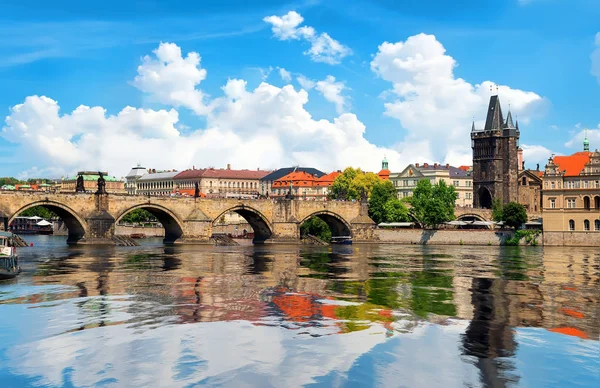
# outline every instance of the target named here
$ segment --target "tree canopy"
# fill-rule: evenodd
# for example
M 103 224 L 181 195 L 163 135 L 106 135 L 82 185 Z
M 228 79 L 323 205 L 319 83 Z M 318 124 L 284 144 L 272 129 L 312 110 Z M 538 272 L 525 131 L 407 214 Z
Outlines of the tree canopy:
M 502 221 L 508 226 L 517 229 L 528 220 L 526 210 L 524 206 L 518 203 L 514 202 L 508 202 L 502 209 Z
M 57 218 L 56 214 L 50 210 L 44 207 L 40 206 L 34 206 L 21 212 L 19 215 L 25 217 L 33 217 L 35 216 L 43 218 L 47 220 L 55 218 Z
M 398 222 L 408 220 L 408 210 L 404 204 L 398 199 L 396 190 L 391 181 L 380 180 L 373 186 L 369 200 L 369 216 L 374 222 L 378 224 L 382 222 Z
M 332 233 L 329 227 L 323 220 L 315 216 L 310 218 L 300 225 L 300 230 L 301 236 L 311 235 L 315 236 L 324 241 L 329 242 L 332 236 Z
M 376 174 L 368 172 L 368 173 L 363 172 L 360 168 L 356 169 L 348 167 L 335 179 L 332 185 L 329 196 L 330 199 L 347 200 L 357 200 L 366 199 L 370 197 L 373 187 L 381 179 Z
M 424 226 L 433 228 L 445 222 L 455 219 L 454 211 L 457 194 L 454 186 L 449 186 L 442 180 L 434 185 L 427 179 L 423 179 L 418 182 L 416 187 L 410 200 L 411 207 L 411 212 L 418 221 Z
M 158 219 L 146 210 L 142 209 L 135 209 L 128 213 L 122 217 L 121 222 L 128 223 L 139 223 L 154 222 L 158 222 Z

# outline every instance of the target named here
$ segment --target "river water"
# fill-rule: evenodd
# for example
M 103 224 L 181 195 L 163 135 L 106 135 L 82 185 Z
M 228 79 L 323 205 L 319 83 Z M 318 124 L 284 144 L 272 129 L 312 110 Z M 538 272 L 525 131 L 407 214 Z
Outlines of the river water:
M 158 240 L 144 240 L 141 247 L 66 247 L 64 237 L 34 236 L 26 238 L 35 245 L 19 251 L 22 274 L 17 280 L 0 282 L 0 387 L 50 386 L 55 387 L 189 387 L 202 385 L 235 387 L 354 386 L 407 387 L 525 387 L 600 386 L 600 251 L 580 248 L 358 245 L 327 247 L 269 246 L 218 247 L 196 246 L 163 247 Z

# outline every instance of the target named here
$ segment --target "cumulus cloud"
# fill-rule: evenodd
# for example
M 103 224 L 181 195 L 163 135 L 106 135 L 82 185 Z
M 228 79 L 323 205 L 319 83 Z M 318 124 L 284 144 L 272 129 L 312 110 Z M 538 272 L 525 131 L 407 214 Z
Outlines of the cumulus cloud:
M 300 27 L 304 20 L 300 14 L 294 11 L 291 11 L 282 16 L 276 16 L 274 15 L 266 17 L 263 20 L 271 25 L 272 32 L 277 39 L 282 40 L 304 40 L 310 43 L 311 47 L 303 54 L 310 56 L 313 61 L 331 64 L 338 64 L 346 56 L 351 54 L 351 49 L 342 44 L 338 41 L 332 38 L 326 33 L 322 33 L 318 34 L 313 27 L 307 26 Z
M 153 51 L 153 56 L 148 55 L 142 58 L 142 64 L 138 67 L 136 76 L 132 83 L 135 87 L 156 99 L 159 103 L 176 107 L 185 107 L 200 115 L 206 114 L 211 109 L 204 104 L 206 97 L 202 91 L 196 88 L 206 77 L 207 71 L 200 66 L 201 58 L 198 53 L 190 52 L 184 59 L 180 47 L 172 43 L 160 43 L 159 47 Z
M 301 87 L 308 91 L 309 90 L 313 89 L 316 85 L 316 82 L 313 81 L 309 79 L 303 75 L 299 75 L 297 78 L 297 80 Z
M 600 32 L 596 34 L 595 41 L 595 45 L 596 47 L 591 56 L 591 74 L 597 77 L 599 83 L 600 81 Z
M 203 91 L 195 89 L 202 71 L 198 53 L 189 53 L 184 59 L 179 48 L 172 44 L 162 44 L 154 53 L 162 61 L 159 67 L 146 57 L 141 61 L 145 71 L 139 72 L 134 83 L 151 98 L 163 101 L 165 105 L 185 107 L 199 114 L 203 113 L 207 123 L 204 128 L 179 133 L 179 112 L 173 108 L 157 110 L 126 107 L 115 115 L 109 115 L 103 107 L 80 106 L 70 113 L 61 113 L 58 101 L 44 96 L 29 96 L 20 104 L 13 106 L 2 130 L 2 136 L 11 142 L 18 143 L 31 157 L 35 173 L 40 173 L 42 166 L 54 166 L 53 173 L 67 174 L 83 169 L 101 169 L 122 177 L 138 160 L 148 167 L 184 169 L 193 166 L 223 166 L 228 163 L 240 168 L 274 168 L 294 164 L 309 165 L 329 171 L 352 165 L 376 172 L 385 154 L 392 165 L 401 166 L 400 155 L 393 150 L 375 146 L 364 138 L 365 126 L 354 114 L 344 113 L 332 121 L 314 120 L 304 106 L 308 101 L 308 93 L 304 90 L 296 90 L 291 84 L 280 88 L 264 82 L 254 89 L 249 91 L 245 80 L 231 79 L 222 87 L 223 95 L 209 101 L 203 101 L 202 106 L 209 109 L 198 109 L 196 97 L 185 103 L 174 96 L 184 95 L 186 91 L 197 96 L 204 96 Z M 195 64 L 196 70 L 187 68 L 185 72 L 165 69 L 165 63 L 183 63 L 190 58 Z M 152 63 L 156 74 L 147 71 L 147 63 Z M 167 47 L 168 59 L 160 49 Z M 144 74 L 143 80 L 138 80 L 139 74 Z
M 553 153 L 550 149 L 540 145 L 530 145 L 522 144 L 521 147 L 523 150 L 523 159 L 526 164 L 526 168 L 534 168 L 534 164 L 539 164 L 541 170 L 543 170 L 546 163 Z
M 506 113 L 508 102 L 512 106 L 513 117 L 517 114 L 520 124 L 527 124 L 533 118 L 543 114 L 547 101 L 535 93 L 514 89 L 488 81 L 474 85 L 454 75 L 456 60 L 447 54 L 444 47 L 433 35 L 419 34 L 410 37 L 405 41 L 381 44 L 371 63 L 371 69 L 381 78 L 391 83 L 392 87 L 388 96 L 392 100 L 385 103 L 385 114 L 399 120 L 407 132 L 405 139 L 398 147 L 403 154 L 412 152 L 415 142 L 423 147 L 420 151 L 421 158 L 455 164 L 470 164 L 472 159 L 469 133 L 473 117 L 484 118 L 491 93 L 496 94 L 496 86 Z M 527 131 L 526 126 L 521 125 L 521 131 Z M 484 123 L 478 119 L 478 123 L 481 127 Z
M 342 94 L 343 90 L 346 88 L 344 82 L 336 82 L 336 78 L 330 75 L 324 80 L 316 82 L 316 88 L 323 96 L 327 101 L 334 103 L 336 107 L 336 111 L 340 114 L 344 111 L 347 105 L 346 98 Z
M 588 129 L 586 133 L 586 129 L 581 129 L 581 125 L 577 126 L 578 131 L 576 131 L 571 139 L 564 144 L 567 148 L 575 149 L 577 151 L 583 151 L 583 142 L 586 135 L 590 144 L 590 150 L 592 150 L 600 148 L 600 123 L 597 129 Z
M 278 68 L 281 79 L 285 82 L 291 82 L 292 78 L 291 73 L 284 68 Z

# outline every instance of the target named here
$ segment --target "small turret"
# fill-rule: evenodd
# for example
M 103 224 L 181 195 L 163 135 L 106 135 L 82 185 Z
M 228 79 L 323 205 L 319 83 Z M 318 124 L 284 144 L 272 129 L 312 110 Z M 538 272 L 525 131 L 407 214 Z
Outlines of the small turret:
M 513 123 L 512 114 L 510 110 L 509 110 L 506 121 L 505 126 L 505 128 L 509 128 L 510 129 L 515 128 L 515 127 Z
M 382 162 L 382 170 L 388 170 L 388 161 L 386 157 L 384 155 L 384 158 Z
M 584 152 L 589 152 L 589 141 L 587 137 L 587 129 L 585 129 L 585 136 L 583 144 Z

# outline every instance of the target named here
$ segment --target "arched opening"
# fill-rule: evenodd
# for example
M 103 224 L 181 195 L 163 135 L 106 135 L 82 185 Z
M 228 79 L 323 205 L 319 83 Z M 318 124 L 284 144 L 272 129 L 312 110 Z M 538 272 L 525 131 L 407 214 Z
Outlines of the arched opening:
M 483 187 L 481 187 L 478 192 L 479 203 L 479 207 L 482 208 L 487 209 L 491 209 L 492 207 L 492 197 L 490 192 L 487 188 Z
M 590 210 L 591 206 L 590 204 L 591 200 L 590 202 L 590 197 L 586 196 L 584 198 L 584 206 L 585 210 Z
M 455 219 L 458 221 L 468 222 L 468 225 L 461 225 L 457 227 L 460 229 L 493 229 L 492 223 L 488 224 L 488 220 L 477 214 L 464 214 L 459 216 Z
M 595 204 L 594 206 L 596 210 L 600 210 L 600 196 L 596 196 L 595 198 L 594 196 L 594 204 Z
M 594 230 L 596 231 L 600 231 L 600 220 L 595 220 L 594 223 Z
M 272 236 L 272 228 L 264 216 L 258 210 L 243 206 L 230 209 L 220 214 L 213 222 L 213 236 L 223 234 L 235 239 L 251 240 L 255 244 L 262 244 Z
M 63 204 L 47 201 L 30 204 L 19 209 L 13 216 L 8 219 L 8 228 L 14 233 L 19 235 L 26 234 L 40 234 L 40 230 L 43 234 L 61 234 L 63 233 L 67 235 L 67 244 L 71 245 L 75 244 L 85 236 L 86 228 L 86 224 L 84 220 L 78 216 L 76 212 Z
M 584 219 L 584 230 L 586 231 L 590 231 L 590 221 L 586 219 L 585 221 Z
M 136 229 L 139 234 L 144 234 L 143 230 L 154 222 L 160 223 L 164 229 L 164 235 L 163 244 L 174 244 L 183 234 L 183 229 L 182 224 L 178 218 L 169 210 L 161 206 L 150 204 L 142 204 L 128 209 L 119 215 L 116 220 L 117 227 L 122 226 L 125 224 L 122 220 L 128 220 L 127 215 L 132 213 L 134 214 L 138 213 L 144 216 L 146 212 L 151 215 L 154 219 L 142 219 L 137 224 L 134 222 L 132 227 L 140 227 L 139 231 Z M 135 212 L 139 210 L 143 210 L 143 212 Z
M 337 237 L 352 237 L 352 235 L 350 227 L 343 218 L 334 213 L 326 212 L 318 212 L 306 217 L 299 225 L 301 236 L 308 233 L 313 235 L 317 232 L 322 231 L 315 237 L 318 237 L 323 240 L 326 240 L 326 236 Z M 328 234 L 327 231 L 323 231 L 321 225 L 325 224 L 330 232 Z
M 574 231 L 575 229 L 575 224 L 574 220 L 569 220 L 568 224 L 569 226 L 569 231 Z

